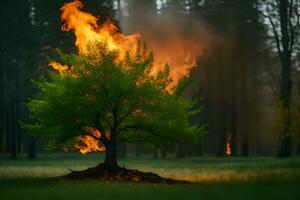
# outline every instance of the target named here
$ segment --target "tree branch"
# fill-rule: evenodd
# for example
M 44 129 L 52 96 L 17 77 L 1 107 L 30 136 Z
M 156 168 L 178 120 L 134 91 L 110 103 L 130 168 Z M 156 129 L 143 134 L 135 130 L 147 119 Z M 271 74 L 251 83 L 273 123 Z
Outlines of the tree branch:
M 290 20 L 289 24 L 290 23 L 291 40 L 290 49 L 289 47 L 290 55 L 292 52 L 296 41 L 294 40 L 297 38 L 297 34 L 299 30 L 300 25 L 300 21 L 299 6 L 299 2 L 298 0 L 294 3 L 292 0 L 293 4 L 293 6 L 291 6 L 290 11 Z M 295 12 L 295 16 L 296 20 L 295 24 L 292 23 L 292 13 Z
M 111 129 L 112 129 L 112 125 L 107 118 L 103 118 L 104 120 L 110 128 Z
M 146 132 L 162 139 L 166 140 L 166 138 L 160 135 L 153 130 L 152 130 L 148 128 L 137 125 L 129 125 L 131 126 L 127 126 L 117 131 L 117 133 L 120 133 L 124 131 L 124 130 L 131 129 L 142 130 Z
M 119 120 L 117 125 L 119 125 L 134 111 L 132 111 L 134 107 L 137 107 L 135 106 L 133 107 L 132 107 L 127 111 L 129 112 L 125 113 L 125 115 L 119 118 L 121 119 Z
M 98 119 L 100 118 L 100 114 L 97 114 L 96 117 L 97 121 L 96 119 L 94 123 L 96 130 L 97 128 L 100 132 L 101 136 L 99 139 L 105 146 L 109 141 L 110 140 L 106 137 L 105 132 L 105 131 L 102 125 L 99 121 Z
M 104 92 L 104 93 L 108 99 L 109 103 L 113 112 L 114 109 L 114 106 L 112 102 L 109 94 L 105 87 L 102 87 L 102 88 Z
M 282 50 L 281 48 L 279 35 L 276 29 L 276 27 L 271 17 L 269 16 L 271 15 L 265 15 L 269 20 L 271 24 L 273 31 L 275 39 L 277 49 L 279 56 L 281 60 L 283 59 L 282 54 Z
M 293 14 L 293 10 L 294 6 L 293 8 L 294 1 L 292 0 L 291 0 L 288 11 L 289 13 L 288 12 L 289 20 L 289 24 L 290 40 L 288 52 L 289 56 L 292 54 L 293 46 L 294 46 L 295 36 L 296 26 L 294 26 L 292 22 Z

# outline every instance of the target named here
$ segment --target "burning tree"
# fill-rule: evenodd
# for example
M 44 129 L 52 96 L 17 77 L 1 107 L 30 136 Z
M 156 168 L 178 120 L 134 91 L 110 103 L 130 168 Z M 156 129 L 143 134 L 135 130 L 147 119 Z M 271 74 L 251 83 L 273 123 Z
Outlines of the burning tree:
M 80 1 L 64 4 L 62 17 L 65 22 L 63 30 L 74 30 L 77 37 L 76 45 L 79 49 L 79 54 L 66 54 L 58 50 L 63 65 L 53 60 L 50 64 L 55 70 L 49 72 L 49 78 L 42 78 L 35 82 L 40 91 L 40 98 L 29 100 L 28 107 L 35 122 L 34 124 L 23 124 L 24 128 L 36 135 L 47 135 L 50 139 L 53 146 L 78 149 L 83 153 L 94 151 L 105 151 L 105 158 L 104 163 L 95 168 L 89 169 L 78 174 L 74 172 L 71 176 L 88 177 L 92 176 L 103 177 L 108 174 L 103 171 L 114 172 L 122 172 L 121 178 L 129 172 L 117 165 L 117 143 L 119 139 L 132 141 L 136 140 L 152 142 L 165 141 L 172 142 L 188 140 L 198 142 L 205 126 L 191 124 L 190 119 L 201 111 L 201 107 L 195 105 L 197 101 L 185 100 L 179 95 L 186 84 L 185 78 L 173 85 L 170 75 L 170 71 L 167 65 L 161 70 L 154 69 L 152 53 L 148 53 L 146 47 L 141 44 L 137 35 L 129 36 L 121 35 L 110 21 L 100 26 L 92 15 L 81 12 L 78 8 L 83 7 Z M 111 177 L 112 173 L 107 175 Z

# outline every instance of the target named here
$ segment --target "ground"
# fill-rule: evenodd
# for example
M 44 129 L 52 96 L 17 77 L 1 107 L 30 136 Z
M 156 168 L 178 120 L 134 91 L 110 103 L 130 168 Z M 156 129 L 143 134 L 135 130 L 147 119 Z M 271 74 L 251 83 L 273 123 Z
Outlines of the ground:
M 48 179 L 48 177 L 60 176 L 68 173 L 68 169 L 78 170 L 97 165 L 99 161 L 99 155 L 95 154 L 84 156 L 73 154 L 52 154 L 48 155 L 38 155 L 38 159 L 31 161 L 23 157 L 16 160 L 11 160 L 0 154 L 0 199 L 20 199 L 24 200 L 29 199 L 98 199 L 120 199 L 125 200 L 130 199 L 170 199 L 174 200 L 179 199 L 241 199 L 245 200 L 250 199 L 300 199 L 300 158 L 280 159 L 270 157 L 254 158 L 215 158 L 211 157 L 183 159 L 177 160 L 172 158 L 164 160 L 154 160 L 150 158 L 130 158 L 120 161 L 120 165 L 144 171 L 152 171 L 164 177 L 193 181 L 198 183 L 189 185 L 143 184 L 121 183 L 107 183 L 92 181 L 77 181 L 55 180 Z

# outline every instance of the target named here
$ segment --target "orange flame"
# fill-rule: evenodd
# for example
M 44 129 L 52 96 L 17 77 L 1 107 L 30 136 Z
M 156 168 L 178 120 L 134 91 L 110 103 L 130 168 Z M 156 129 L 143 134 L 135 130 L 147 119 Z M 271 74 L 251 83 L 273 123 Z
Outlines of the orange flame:
M 61 9 L 62 13 L 61 18 L 64 23 L 62 27 L 62 31 L 74 31 L 76 38 L 76 42 L 75 44 L 79 50 L 79 54 L 84 55 L 88 55 L 92 53 L 94 46 L 100 43 L 103 43 L 107 45 L 108 50 L 113 51 L 118 51 L 122 59 L 125 55 L 126 51 L 136 49 L 137 42 L 140 36 L 137 34 L 126 36 L 118 32 L 118 28 L 110 21 L 108 21 L 102 24 L 98 24 L 98 18 L 86 12 L 82 12 L 80 9 L 84 6 L 80 1 L 76 0 L 76 1 L 69 3 L 64 4 Z
M 138 42 L 140 39 L 140 34 L 125 35 L 121 34 L 116 26 L 111 21 L 107 21 L 102 24 L 98 23 L 98 18 L 89 13 L 81 11 L 83 5 L 81 1 L 76 0 L 72 2 L 64 4 L 61 8 L 62 13 L 61 18 L 64 23 L 62 27 L 62 31 L 74 31 L 76 38 L 75 44 L 78 49 L 78 54 L 85 56 L 95 55 L 95 50 L 98 44 L 105 44 L 109 51 L 115 51 L 119 52 L 117 60 L 123 60 L 127 52 L 134 53 L 138 47 Z M 152 75 L 156 74 L 164 69 L 166 63 L 170 63 L 170 77 L 173 81 L 167 88 L 168 92 L 172 92 L 172 88 L 177 84 L 179 80 L 185 76 L 188 76 L 189 72 L 194 66 L 196 63 L 196 55 L 192 54 L 188 51 L 179 52 L 178 49 L 171 49 L 167 55 L 160 51 L 158 51 L 156 55 L 158 59 L 154 61 L 154 69 Z M 91 136 L 79 136 L 78 142 L 74 147 L 84 154 L 93 151 L 105 151 L 105 147 L 98 140 Z M 62 73 L 70 69 L 68 66 L 60 64 L 56 62 L 52 62 L 48 64 L 61 73 Z M 101 133 L 97 130 L 92 130 L 92 134 L 96 137 L 101 138 Z M 139 114 L 138 109 L 133 114 Z M 193 44 L 189 43 L 191 48 L 193 48 Z M 172 56 L 177 57 L 179 59 L 173 59 Z M 163 44 L 153 44 L 160 46 Z M 110 135 L 106 133 L 108 139 Z M 173 63 L 175 67 L 172 68 Z
M 96 151 L 105 151 L 105 147 L 99 142 L 100 141 L 91 136 L 87 135 L 84 136 L 82 136 L 78 137 L 78 138 L 77 144 L 75 144 L 74 148 L 79 150 L 82 154 L 85 154 L 89 152 Z M 99 138 L 101 137 L 101 135 L 100 131 L 94 128 L 87 128 L 89 132 L 96 137 Z
M 66 71 L 70 69 L 69 68 L 67 65 L 63 65 L 57 62 L 53 61 L 49 63 L 49 67 L 50 66 L 54 69 L 60 72 L 61 74 Z
M 227 156 L 231 156 L 231 143 L 232 133 L 228 133 L 226 143 L 226 148 L 225 153 Z
M 177 30 L 164 30 L 169 37 L 163 37 L 163 39 L 160 38 L 155 40 L 155 36 L 147 36 L 147 40 L 149 44 L 149 48 L 154 51 L 154 74 L 162 70 L 166 63 L 170 66 L 170 77 L 172 81 L 168 86 L 169 89 L 171 89 L 178 84 L 179 80 L 184 77 L 188 77 L 190 72 L 197 64 L 197 59 L 199 55 L 204 51 L 205 45 L 200 45 L 198 41 L 194 41 L 193 39 L 189 40 L 188 37 L 184 38 L 175 31 Z

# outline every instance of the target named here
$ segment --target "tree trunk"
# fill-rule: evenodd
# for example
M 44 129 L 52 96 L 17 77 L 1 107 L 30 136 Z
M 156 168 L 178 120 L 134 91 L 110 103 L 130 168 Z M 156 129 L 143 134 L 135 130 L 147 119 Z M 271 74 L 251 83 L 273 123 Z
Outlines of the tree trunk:
M 187 157 L 191 157 L 194 156 L 195 149 L 195 145 L 193 144 L 189 144 L 187 147 Z
M 179 144 L 178 143 L 177 148 L 176 158 L 185 158 L 186 156 L 186 149 L 184 148 L 186 148 L 184 144 Z
M 118 166 L 117 159 L 117 146 L 116 137 L 115 133 L 112 132 L 111 134 L 111 138 L 107 144 L 105 146 L 106 149 L 105 156 L 104 164 L 109 168 L 113 169 L 117 167 Z
M 135 155 L 138 159 L 141 155 L 142 153 L 142 145 L 140 143 L 136 143 L 138 144 L 135 144 Z
M 281 134 L 282 138 L 280 148 L 278 152 L 278 157 L 287 157 L 291 156 L 291 123 L 290 108 L 291 92 L 292 88 L 291 81 L 291 52 L 290 47 L 291 39 L 289 35 L 289 15 L 288 17 L 289 4 L 287 0 L 280 0 L 280 21 L 282 36 L 282 45 L 283 49 L 281 59 L 282 68 L 281 87 L 281 100 L 284 106 L 287 110 L 287 115 L 284 122 L 284 127 Z
M 287 135 L 282 138 L 280 148 L 278 153 L 278 157 L 290 157 L 291 155 L 291 135 Z
M 5 121 L 1 118 L 0 119 L 0 153 L 3 153 L 4 152 L 3 148 L 4 134 L 4 127 L 3 129 L 4 124 L 3 121 Z M 0 106 L 3 106 L 1 104 L 0 102 Z M 1 113 L 3 112 L 1 111 L 0 115 L 2 115 Z M 3 116 L 0 116 L 1 117 Z
M 6 114 L 5 119 L 6 117 L 5 124 L 5 142 L 6 140 L 5 145 L 6 143 L 5 147 L 4 152 L 8 154 L 10 151 L 11 146 L 11 142 L 9 141 L 11 141 L 10 130 L 11 128 L 10 123 L 11 119 L 10 117 L 11 113 L 10 110 L 10 106 L 9 103 L 5 109 L 6 109 Z
M 152 158 L 157 159 L 158 157 L 158 149 L 156 145 L 155 145 L 153 150 L 152 157 Z
M 166 145 L 161 145 L 160 150 L 161 154 L 161 158 L 166 158 L 168 151 L 168 146 Z
M 36 142 L 35 140 L 32 136 L 28 136 L 28 142 L 27 153 L 27 157 L 30 159 L 34 159 L 36 156 Z
M 296 155 L 299 156 L 300 154 L 300 144 L 298 142 L 296 145 Z
M 242 156 L 249 156 L 249 148 L 248 137 L 247 133 L 243 133 L 246 134 L 242 137 L 244 137 L 242 143 Z
M 2 67 L 0 67 L 1 68 L 0 71 L 0 153 L 3 153 L 4 151 L 4 127 L 5 119 L 4 102 L 4 83 L 3 76 L 4 78 Z
M 203 156 L 203 147 L 202 142 L 196 145 L 196 156 L 200 156 L 198 157 Z
M 224 113 L 226 109 L 223 107 L 220 114 L 221 116 L 220 135 L 221 133 L 220 139 L 218 151 L 218 156 L 221 157 L 225 155 L 226 147 L 227 138 L 226 129 L 226 118 L 225 113 Z
M 11 155 L 10 153 L 11 158 L 16 158 L 17 156 L 17 142 L 16 127 L 15 123 L 16 121 L 15 117 L 16 117 L 15 107 L 15 103 L 14 100 L 11 104 L 11 108 L 10 113 L 11 111 L 10 117 L 11 115 L 10 121 L 11 119 L 10 127 L 10 131 L 11 141 L 10 139 L 11 145 Z
M 127 157 L 127 146 L 125 142 L 122 143 L 121 142 L 118 146 L 118 148 L 117 155 L 118 153 L 118 158 L 122 158 L 123 159 Z

